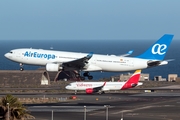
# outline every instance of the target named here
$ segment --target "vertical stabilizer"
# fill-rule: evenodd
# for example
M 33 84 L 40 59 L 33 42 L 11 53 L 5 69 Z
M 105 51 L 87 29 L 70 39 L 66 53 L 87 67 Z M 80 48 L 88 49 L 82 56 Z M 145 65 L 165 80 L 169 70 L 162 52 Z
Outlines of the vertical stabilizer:
M 144 59 L 159 60 L 163 60 L 170 45 L 174 35 L 168 34 L 166 34 L 164 35 L 149 48 L 142 54 L 136 57 Z
M 140 80 L 141 70 L 136 70 L 133 75 L 129 78 L 130 79 L 126 81 L 126 82 L 121 89 L 122 90 L 132 88 L 138 85 L 139 80 L 139 78 Z

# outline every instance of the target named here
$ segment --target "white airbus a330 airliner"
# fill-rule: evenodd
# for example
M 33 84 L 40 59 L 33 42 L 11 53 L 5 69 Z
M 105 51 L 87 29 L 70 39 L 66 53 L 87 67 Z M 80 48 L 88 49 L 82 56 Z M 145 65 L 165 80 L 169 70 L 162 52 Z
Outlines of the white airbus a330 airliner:
M 90 94 L 97 93 L 101 94 L 105 92 L 105 91 L 116 90 L 123 90 L 135 87 L 144 84 L 140 82 L 139 81 L 141 73 L 141 70 L 136 70 L 134 74 L 125 82 L 76 82 L 70 83 L 70 84 L 66 86 L 66 89 L 70 90 L 74 90 L 76 95 L 76 92 L 82 90 L 86 92 L 86 94 Z
M 73 70 L 82 71 L 86 71 L 83 75 L 85 76 L 81 78 L 88 77 L 88 79 L 92 79 L 93 77 L 88 73 L 91 71 L 106 71 L 111 72 L 130 71 L 140 69 L 144 69 L 150 67 L 168 64 L 168 60 L 163 60 L 168 49 L 173 38 L 173 35 L 167 34 L 165 34 L 156 42 L 142 54 L 136 57 L 128 57 L 125 55 L 120 56 L 110 55 L 103 55 L 90 53 L 86 53 L 68 52 L 62 51 L 46 50 L 40 49 L 24 48 L 11 50 L 11 51 L 5 54 L 5 57 L 9 59 L 10 60 L 20 63 L 20 70 L 23 70 L 23 64 L 46 66 L 46 70 L 49 71 L 63 71 L 61 70 L 68 71 Z M 126 55 L 129 55 L 133 52 L 131 51 Z

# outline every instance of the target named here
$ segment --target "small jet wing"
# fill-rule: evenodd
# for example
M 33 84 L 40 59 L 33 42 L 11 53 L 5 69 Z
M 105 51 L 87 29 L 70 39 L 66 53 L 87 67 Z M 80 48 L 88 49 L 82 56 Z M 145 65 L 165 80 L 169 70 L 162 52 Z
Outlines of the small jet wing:
M 126 54 L 119 55 L 122 57 L 128 56 L 132 54 L 133 52 L 133 50 L 128 51 Z
M 106 83 L 105 81 L 103 85 L 98 87 L 94 87 L 93 90 L 95 90 L 97 92 L 102 90 L 102 89 L 106 84 Z
M 63 63 L 62 62 L 62 66 L 63 66 L 65 70 L 72 69 L 78 69 L 78 70 L 83 68 L 88 62 L 88 61 L 93 55 L 92 51 L 91 53 L 90 53 L 86 56 L 82 58 L 67 62 Z

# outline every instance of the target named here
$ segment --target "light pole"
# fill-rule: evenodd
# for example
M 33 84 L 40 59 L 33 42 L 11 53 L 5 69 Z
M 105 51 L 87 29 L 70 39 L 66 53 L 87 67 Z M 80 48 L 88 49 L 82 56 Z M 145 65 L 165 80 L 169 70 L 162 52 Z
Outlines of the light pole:
M 108 109 L 110 105 L 104 105 L 104 106 L 106 109 L 106 120 L 108 120 Z
M 121 120 L 123 120 L 123 113 L 122 111 Z
M 84 106 L 84 120 L 86 120 L 86 106 Z
M 53 109 L 52 111 L 52 120 L 53 120 Z
M 8 120 L 9 120 L 9 103 L 7 103 L 8 107 Z

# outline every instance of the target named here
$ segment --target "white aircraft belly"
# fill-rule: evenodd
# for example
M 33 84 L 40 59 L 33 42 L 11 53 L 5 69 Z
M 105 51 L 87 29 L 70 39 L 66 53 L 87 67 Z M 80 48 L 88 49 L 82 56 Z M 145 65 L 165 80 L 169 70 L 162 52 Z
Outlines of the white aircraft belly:
M 122 64 L 116 63 L 110 63 L 106 64 L 102 64 L 98 65 L 98 64 L 96 65 L 102 68 L 102 71 L 111 71 L 115 72 L 122 71 L 129 71 L 138 69 L 142 69 L 147 68 L 147 65 L 144 63 L 139 64 L 135 65 Z
M 39 59 L 33 58 L 28 58 L 22 57 L 24 58 L 21 58 L 17 61 L 24 63 L 24 64 L 35 65 L 45 65 L 49 62 L 51 61 Z
M 18 50 L 13 50 L 14 52 L 12 53 L 18 53 L 13 56 L 9 53 L 12 57 L 10 57 L 8 58 L 14 61 L 26 64 L 35 65 L 39 65 L 44 66 L 48 63 L 63 63 L 72 61 L 78 59 L 80 59 L 87 55 L 86 53 L 82 53 L 66 52 L 53 51 L 49 50 L 30 49 L 29 49 L 16 49 Z M 102 55 L 94 54 L 90 60 L 89 59 L 88 64 L 84 66 L 83 71 L 108 71 L 113 72 L 126 71 L 130 71 L 138 69 L 142 69 L 147 68 L 147 61 L 137 58 L 113 56 L 106 55 Z

